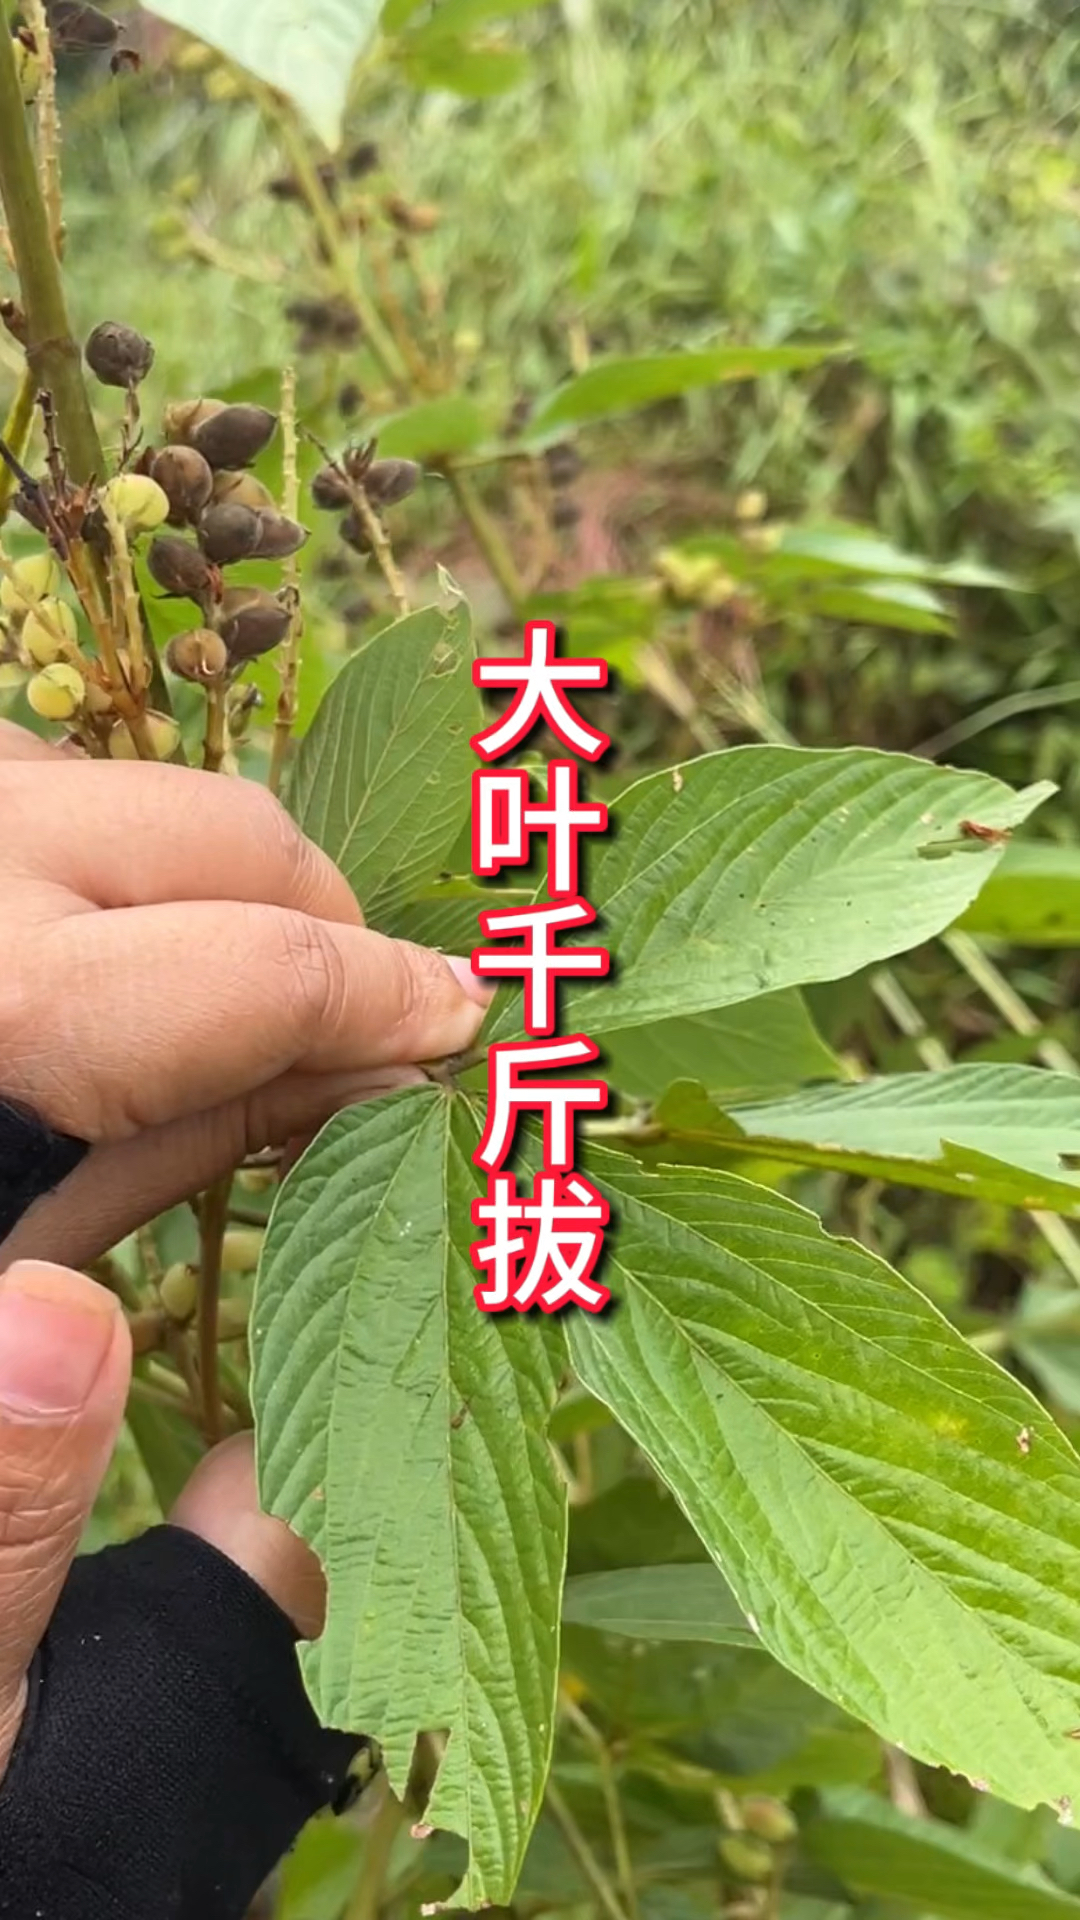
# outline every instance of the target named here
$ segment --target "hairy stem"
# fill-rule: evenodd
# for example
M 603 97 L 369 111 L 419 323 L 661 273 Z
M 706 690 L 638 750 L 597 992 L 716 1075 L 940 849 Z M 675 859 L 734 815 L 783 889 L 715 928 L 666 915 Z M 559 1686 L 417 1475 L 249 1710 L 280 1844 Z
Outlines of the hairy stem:
M 515 612 L 525 598 L 525 587 L 509 546 L 500 528 L 485 507 L 470 477 L 448 461 L 443 469 L 460 510 L 468 522 L 478 545 L 494 577 L 502 589 L 511 609 Z
M 203 1196 L 199 1211 L 200 1251 L 198 1298 L 198 1337 L 199 1371 L 205 1438 L 212 1447 L 223 1437 L 224 1413 L 219 1372 L 218 1329 L 221 1286 L 222 1253 L 232 1186 L 231 1173 L 214 1184 Z
M 81 353 L 71 333 L 58 262 L 53 248 L 48 211 L 43 198 L 23 107 L 11 35 L 0 31 L 0 199 L 3 203 L 27 321 L 27 364 L 36 385 L 52 393 L 57 413 L 59 435 L 69 472 L 75 483 L 84 484 L 104 472 L 105 463 L 82 372 Z

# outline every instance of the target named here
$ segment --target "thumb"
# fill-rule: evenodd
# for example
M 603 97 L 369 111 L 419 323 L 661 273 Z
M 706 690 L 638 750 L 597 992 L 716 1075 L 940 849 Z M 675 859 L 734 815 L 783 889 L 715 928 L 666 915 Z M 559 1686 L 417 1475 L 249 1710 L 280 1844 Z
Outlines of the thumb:
M 130 1337 L 114 1296 L 80 1274 L 48 1264 L 24 1260 L 0 1276 L 0 1778 L 5 1770 L 24 1710 L 27 1671 L 48 1624 L 111 1455 L 122 1420 L 130 1376 Z

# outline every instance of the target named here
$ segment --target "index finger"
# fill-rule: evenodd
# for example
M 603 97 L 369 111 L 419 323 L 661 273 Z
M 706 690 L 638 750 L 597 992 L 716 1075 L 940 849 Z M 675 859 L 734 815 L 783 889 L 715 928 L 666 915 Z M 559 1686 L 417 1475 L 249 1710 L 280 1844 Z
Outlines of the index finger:
M 64 888 L 90 906 L 110 909 L 214 899 L 281 907 L 346 924 L 362 924 L 362 914 L 350 887 L 333 862 L 304 835 L 269 790 L 251 781 L 164 764 L 70 761 L 45 748 L 45 755 L 21 756 L 12 763 L 0 752 L 0 807 L 6 826 L 0 849 L 0 872 Z

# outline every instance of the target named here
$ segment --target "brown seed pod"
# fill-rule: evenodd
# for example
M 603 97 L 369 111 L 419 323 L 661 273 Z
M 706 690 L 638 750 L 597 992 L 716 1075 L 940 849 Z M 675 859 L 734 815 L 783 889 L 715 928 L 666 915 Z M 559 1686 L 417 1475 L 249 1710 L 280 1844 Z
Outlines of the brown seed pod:
M 249 472 L 224 469 L 213 475 L 213 500 L 215 504 L 240 504 L 256 512 L 265 510 L 273 511 L 277 508 L 274 496 L 266 486 Z
M 83 0 L 46 0 L 46 9 L 54 50 L 74 53 L 95 52 L 112 46 L 119 36 L 120 29 L 117 22 L 92 5 L 83 4 Z
M 201 605 L 209 599 L 213 582 L 210 562 L 198 547 L 177 536 L 159 535 L 151 543 L 146 560 L 151 575 L 170 597 L 189 598 Z
M 202 453 L 213 469 L 247 467 L 268 444 L 277 428 L 278 416 L 267 409 L 255 405 L 241 404 L 227 407 L 200 423 L 190 435 L 190 443 Z
M 191 444 L 191 437 L 198 427 L 226 409 L 226 403 L 215 399 L 201 398 L 170 403 L 164 408 L 162 418 L 163 429 L 167 441 L 173 444 Z
M 347 480 L 334 465 L 326 465 L 318 470 L 311 483 L 312 499 L 318 508 L 329 511 L 344 511 L 351 503 L 351 494 Z
M 393 194 L 386 197 L 383 202 L 384 212 L 393 225 L 401 231 L 417 234 L 430 232 L 439 224 L 440 216 L 439 208 L 429 203 L 412 204 L 399 194 Z
M 228 668 L 228 651 L 224 641 L 219 634 L 209 629 L 195 629 L 174 636 L 165 650 L 166 664 L 173 673 L 190 682 L 206 684 L 220 679 Z
M 396 504 L 410 495 L 417 487 L 423 475 L 423 470 L 417 462 L 405 459 L 377 460 L 368 467 L 362 482 L 364 490 L 372 504 L 384 507 Z
M 254 555 L 259 544 L 262 529 L 259 515 L 242 504 L 222 503 L 211 506 L 203 515 L 198 528 L 199 544 L 207 558 L 219 566 L 226 566 Z
M 89 336 L 84 350 L 87 363 L 96 376 L 103 384 L 124 388 L 133 388 L 145 378 L 154 361 L 154 347 L 150 341 L 133 329 L 116 322 L 107 321 L 99 324 Z
M 150 475 L 165 492 L 170 504 L 169 524 L 176 526 L 195 524 L 210 501 L 213 489 L 213 474 L 207 462 L 194 448 L 178 445 L 164 448 L 151 457 L 149 468 Z
M 574 482 L 582 471 L 583 462 L 577 449 L 571 442 L 562 442 L 547 448 L 543 456 L 550 484 L 556 489 L 565 488 Z
M 340 534 L 343 541 L 356 552 L 366 554 L 372 551 L 371 539 L 366 527 L 354 509 L 345 516 L 340 524 Z
M 284 559 L 299 551 L 309 538 L 308 530 L 296 522 L 274 510 L 263 510 L 256 516 L 260 529 L 258 541 L 253 554 L 254 558 L 272 560 Z
M 250 587 L 227 590 L 222 601 L 220 631 L 232 665 L 238 665 L 270 651 L 282 641 L 288 632 L 292 617 L 292 606 L 280 596 L 261 588 Z

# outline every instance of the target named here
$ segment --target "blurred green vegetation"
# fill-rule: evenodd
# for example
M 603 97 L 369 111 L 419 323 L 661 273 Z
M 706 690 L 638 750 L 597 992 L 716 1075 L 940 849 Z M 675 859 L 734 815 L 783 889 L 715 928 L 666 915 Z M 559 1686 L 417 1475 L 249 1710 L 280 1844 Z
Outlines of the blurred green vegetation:
M 500 427 L 599 356 L 797 341 L 841 348 L 820 369 L 703 389 L 577 434 L 581 471 L 553 487 L 550 461 L 534 485 L 503 457 L 476 464 L 475 479 L 531 593 L 561 607 L 573 644 L 606 651 L 621 673 L 618 775 L 711 746 L 761 738 L 912 749 L 1021 783 L 1051 777 L 1062 791 L 1040 818 L 1043 836 L 1075 841 L 1080 781 L 1080 17 L 1060 0 L 653 0 L 563 0 L 492 28 L 492 45 L 524 52 L 515 86 L 483 96 L 414 87 L 379 53 L 360 65 L 344 153 L 373 146 L 369 169 L 339 164 L 335 192 L 430 358 Z M 241 77 L 134 14 L 144 71 L 112 80 L 106 63 L 65 61 L 61 75 L 68 283 L 77 332 L 116 317 L 152 336 L 158 360 L 143 397 L 149 432 L 164 401 L 198 393 L 275 403 L 283 364 L 296 361 L 302 421 L 336 448 L 393 408 L 380 371 L 354 328 L 339 343 L 288 309 L 338 297 L 307 208 L 273 188 L 292 168 L 281 129 Z M 566 1645 L 569 1696 L 602 1723 L 619 1775 L 644 1920 L 688 1920 L 719 1911 L 806 1920 L 911 1912 L 1058 1913 L 991 1886 L 964 1890 L 932 1863 L 899 1902 L 847 1857 L 798 1855 L 782 1900 L 742 1906 L 716 1863 L 717 1818 L 738 1825 L 739 1793 L 778 1792 L 817 1819 L 811 1797 L 895 1779 L 896 1758 L 756 1652 L 692 1648 L 650 1649 L 575 1626 Z M 1060 1253 L 1019 1213 L 817 1172 L 754 1166 L 894 1264 L 1041 1393 L 1070 1432 L 1080 1423 L 1080 1334 Z M 1014 1001 L 1012 1016 L 949 946 L 934 945 L 895 970 L 905 1019 L 862 976 L 807 996 L 828 1044 L 884 1071 L 925 1065 L 928 1038 L 957 1059 L 1036 1059 L 1049 1039 L 1080 1055 L 1076 948 L 1000 949 Z M 577 1480 L 571 1570 L 590 1573 L 644 1560 L 697 1558 L 699 1547 L 620 1434 L 584 1412 L 564 1435 Z M 342 551 L 328 518 L 309 514 L 303 721 L 341 660 L 389 615 L 379 575 Z M 445 480 L 435 473 L 393 520 L 396 552 L 419 599 L 442 591 L 441 566 L 468 590 L 486 644 L 514 624 Z M 1076 1837 L 984 1801 L 969 1786 L 901 1766 L 901 1787 L 1014 1863 L 1042 1861 L 1064 1889 L 1080 1887 Z M 359 1831 L 317 1826 L 287 1870 L 286 1920 L 339 1920 L 366 1854 Z M 558 1819 L 547 1814 L 532 1846 L 519 1912 L 596 1911 L 596 1890 Z M 573 1722 L 560 1749 L 558 1785 L 610 1888 L 620 1864 L 587 1734 Z M 156 1510 L 135 1450 L 124 1445 L 89 1545 L 130 1532 Z M 398 1911 L 449 1890 L 455 1862 L 402 1836 L 394 1857 Z M 883 542 L 823 586 L 814 558 L 857 540 Z M 390 194 L 425 215 L 404 238 L 382 211 Z M 0 403 L 14 391 L 18 354 L 0 340 Z M 244 770 L 265 764 L 266 734 L 256 729 Z M 255 677 L 272 704 L 277 673 L 264 662 Z M 877 610 L 859 581 L 892 583 Z M 717 1734 L 718 1698 L 738 1702 Z M 1017 995 L 1036 1031 L 1017 1031 Z

